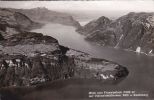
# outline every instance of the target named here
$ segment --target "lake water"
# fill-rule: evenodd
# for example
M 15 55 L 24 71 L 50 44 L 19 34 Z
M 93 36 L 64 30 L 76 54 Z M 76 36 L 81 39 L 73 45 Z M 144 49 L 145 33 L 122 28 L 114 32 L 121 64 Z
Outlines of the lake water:
M 128 77 L 118 84 L 116 85 L 106 86 L 108 85 L 102 86 L 92 85 L 86 84 L 82 84 L 74 85 L 72 84 L 68 86 L 63 88 L 61 91 L 68 93 L 69 89 L 74 89 L 75 92 L 69 92 L 69 94 L 76 96 L 79 94 L 81 95 L 81 93 L 85 94 L 90 90 L 96 90 L 100 91 L 109 90 L 133 90 L 142 92 L 144 91 L 149 92 L 149 96 L 153 96 L 154 86 L 154 57 L 148 56 L 142 54 L 138 54 L 133 52 L 126 51 L 112 48 L 109 48 L 97 46 L 88 42 L 84 40 L 84 36 L 81 35 L 76 32 L 75 33 L 75 28 L 71 26 L 67 26 L 59 24 L 46 24 L 45 26 L 40 29 L 36 29 L 32 31 L 35 32 L 43 33 L 43 34 L 51 36 L 57 39 L 61 45 L 62 45 L 78 50 L 83 51 L 90 54 L 95 57 L 101 58 L 116 62 L 124 66 L 129 70 L 129 74 Z M 136 99 L 134 100 L 138 100 L 140 99 Z M 84 21 L 83 24 L 85 23 Z

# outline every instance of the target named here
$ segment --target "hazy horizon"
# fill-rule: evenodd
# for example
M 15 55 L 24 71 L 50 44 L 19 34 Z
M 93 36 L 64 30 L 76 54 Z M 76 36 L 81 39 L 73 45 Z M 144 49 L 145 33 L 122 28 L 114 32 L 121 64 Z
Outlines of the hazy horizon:
M 4 7 L 19 8 L 29 8 L 42 7 L 46 7 L 51 10 L 66 10 L 71 11 L 76 10 L 80 10 L 84 11 L 89 10 L 102 10 L 119 11 L 150 11 L 154 11 L 154 1 L 152 0 L 144 0 L 146 1 L 140 0 L 136 0 L 132 1 L 128 0 L 122 1 L 108 0 L 110 1 L 0 1 L 0 7 Z
M 78 19 L 81 19 L 78 17 L 85 17 L 84 19 L 94 18 L 94 19 L 101 16 L 105 16 L 113 19 L 117 18 L 130 12 L 154 12 L 154 1 L 152 0 L 131 0 L 122 0 L 118 1 L 114 0 L 111 0 L 107 1 L 0 1 L 0 7 L 10 8 L 27 9 L 39 7 L 45 7 L 49 9 L 54 11 L 63 12 L 71 14 Z

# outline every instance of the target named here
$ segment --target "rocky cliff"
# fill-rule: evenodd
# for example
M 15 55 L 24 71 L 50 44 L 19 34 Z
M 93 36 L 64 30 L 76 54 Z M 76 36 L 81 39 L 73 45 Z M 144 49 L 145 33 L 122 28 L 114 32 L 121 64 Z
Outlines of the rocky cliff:
M 38 8 L 28 9 L 12 9 L 14 10 L 24 14 L 33 20 L 39 22 L 49 22 L 62 24 L 67 25 L 73 26 L 78 28 L 79 26 L 80 28 L 80 24 L 74 19 L 73 18 L 71 15 L 65 13 L 55 12 L 57 11 L 48 10 L 47 8 L 39 7 Z
M 13 35 L 6 40 L 2 40 L 0 43 L 0 76 L 0 86 L 26 86 L 38 84 L 59 79 L 79 78 L 84 79 L 85 78 L 92 79 L 98 79 L 102 81 L 102 82 L 117 83 L 128 75 L 128 70 L 124 67 L 121 66 L 117 64 L 106 60 L 93 58 L 86 54 L 78 51 L 72 50 L 70 50 L 67 48 L 59 45 L 57 40 L 53 38 L 48 36 L 44 36 L 41 34 L 37 33 L 25 32 L 26 33 L 22 33 Z
M 120 65 L 116 63 L 103 59 L 92 58 L 90 55 L 83 52 L 72 49 L 67 48 L 59 45 L 57 40 L 49 36 L 45 36 L 39 33 L 24 32 L 26 33 L 21 33 L 13 35 L 10 37 L 0 42 L 0 80 L 0 99 L 5 100 L 35 100 L 44 96 L 37 94 L 47 93 L 46 97 L 50 97 L 50 99 L 54 97 L 53 91 L 57 91 L 62 88 L 70 84 L 79 84 L 86 80 L 91 80 L 91 82 L 96 81 L 103 85 L 105 84 L 110 85 L 116 84 L 126 78 L 129 72 L 128 72 L 127 68 Z M 34 98 L 35 92 L 36 94 Z
M 89 79 L 99 80 L 103 83 L 112 84 L 116 84 L 120 82 L 122 80 L 127 76 L 129 72 L 128 72 L 127 68 L 124 67 L 116 63 L 103 59 L 94 58 L 88 54 L 84 53 L 85 52 L 78 51 L 71 49 L 65 54 L 68 56 L 68 57 L 73 59 L 75 64 L 74 77 L 78 78 Z
M 83 27 L 78 29 L 77 31 L 83 34 L 86 34 L 86 40 L 92 41 L 99 44 L 104 46 L 108 46 L 125 49 L 128 49 L 136 51 L 138 47 L 139 49 L 140 47 L 140 52 L 152 53 L 154 49 L 154 40 L 153 42 L 154 36 L 154 13 L 147 13 L 141 12 L 143 13 L 136 13 L 132 12 L 128 14 L 121 17 L 117 19 L 112 21 L 105 17 L 101 17 L 98 19 L 94 21 L 92 21 Z

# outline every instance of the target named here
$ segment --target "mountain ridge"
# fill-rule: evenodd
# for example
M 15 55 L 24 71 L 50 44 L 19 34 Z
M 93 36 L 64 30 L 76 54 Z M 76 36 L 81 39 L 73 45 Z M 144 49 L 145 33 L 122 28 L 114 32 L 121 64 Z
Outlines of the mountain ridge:
M 47 23 L 45 22 L 49 23 L 49 22 L 53 23 L 57 23 L 65 25 L 73 26 L 77 28 L 81 26 L 80 25 L 78 21 L 77 21 L 70 15 L 69 14 L 56 11 L 50 10 L 44 7 L 36 7 L 38 8 L 24 9 L 17 9 L 9 8 L 9 9 L 17 11 L 24 14 L 33 20 L 37 22 L 41 22 L 45 23 L 43 22 Z
M 109 23 L 104 23 L 98 27 L 97 25 L 100 21 L 99 22 L 99 17 L 97 20 L 89 22 L 89 23 L 81 28 L 78 28 L 77 31 L 78 32 L 82 34 L 86 35 L 86 40 L 91 41 L 95 43 L 99 44 L 103 46 L 108 46 L 117 48 L 133 50 L 134 52 L 139 47 L 141 48 L 141 52 L 149 53 L 152 49 L 153 52 L 154 48 L 153 34 L 154 32 L 154 14 L 152 11 L 151 13 L 141 12 L 139 13 L 131 12 L 115 20 L 110 20 Z M 90 32 L 88 31 L 91 29 L 93 28 L 95 29 Z M 86 30 L 85 26 L 86 27 L 90 27 L 90 28 Z M 109 19 L 105 17 L 104 17 L 105 18 L 101 20 Z M 91 24 L 91 23 L 95 24 L 93 27 Z
M 33 21 L 29 18 L 23 14 L 19 12 L 9 10 L 9 9 L 4 8 L 0 8 L 0 27 L 1 25 L 0 29 L 1 35 L 4 35 L 2 36 L 7 38 L 10 35 L 16 34 L 20 32 L 21 31 L 25 31 L 25 30 L 29 31 L 29 30 L 41 27 L 43 24 Z

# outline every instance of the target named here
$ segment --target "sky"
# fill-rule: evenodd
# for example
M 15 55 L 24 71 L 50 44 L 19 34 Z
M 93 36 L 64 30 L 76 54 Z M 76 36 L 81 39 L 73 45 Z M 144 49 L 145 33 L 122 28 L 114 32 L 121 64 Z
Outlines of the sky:
M 111 19 L 117 19 L 117 18 L 130 12 L 154 12 L 154 0 L 105 0 L 101 1 L 0 1 L 0 7 L 13 8 L 22 8 L 27 9 L 39 7 L 45 7 L 51 10 L 68 13 L 72 15 L 76 20 L 87 20 L 96 19 L 101 16 L 105 16 Z
M 71 11 L 80 10 L 84 11 L 85 10 L 102 10 L 119 11 L 145 11 L 154 12 L 154 0 L 107 0 L 103 1 L 0 1 L 0 7 L 18 8 L 29 8 L 42 7 L 46 7 L 52 10 L 66 10 Z

